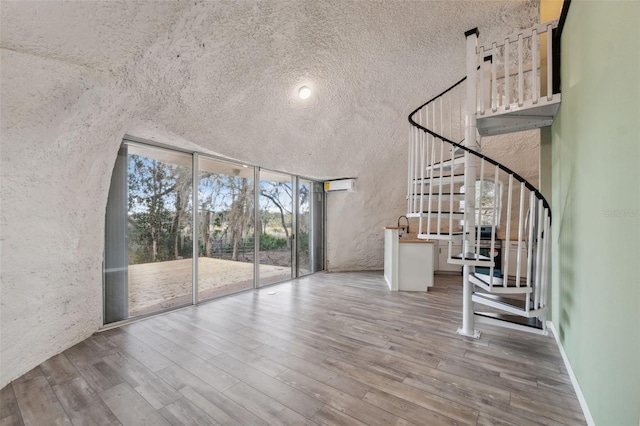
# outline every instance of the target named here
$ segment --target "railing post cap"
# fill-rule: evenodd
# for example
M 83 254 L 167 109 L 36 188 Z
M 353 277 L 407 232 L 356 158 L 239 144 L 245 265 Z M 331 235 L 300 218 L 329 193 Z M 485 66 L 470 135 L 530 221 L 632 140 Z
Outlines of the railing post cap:
M 477 27 L 474 28 L 469 30 L 464 33 L 466 38 L 467 37 L 468 37 L 475 34 L 476 37 L 480 36 L 479 35 L 479 31 Z

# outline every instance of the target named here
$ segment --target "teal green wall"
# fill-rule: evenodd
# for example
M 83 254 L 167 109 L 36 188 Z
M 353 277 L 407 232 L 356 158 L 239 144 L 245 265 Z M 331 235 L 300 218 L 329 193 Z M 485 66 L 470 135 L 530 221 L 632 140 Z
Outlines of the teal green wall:
M 562 38 L 562 105 L 552 128 L 552 203 L 553 209 L 552 320 L 597 425 L 639 425 L 640 419 L 640 100 L 640 1 L 575 1 L 571 3 Z

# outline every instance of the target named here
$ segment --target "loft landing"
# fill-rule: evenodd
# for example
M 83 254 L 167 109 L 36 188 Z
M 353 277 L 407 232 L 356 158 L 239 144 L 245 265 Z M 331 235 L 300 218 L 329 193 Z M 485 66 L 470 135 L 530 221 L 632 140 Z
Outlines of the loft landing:
M 490 109 L 483 114 L 478 113 L 477 118 L 477 129 L 481 136 L 490 136 L 515 132 L 539 128 L 551 125 L 558 111 L 561 101 L 561 93 L 552 94 L 551 100 L 546 97 L 540 98 L 536 104 L 531 101 L 525 102 L 521 107 L 516 103 L 509 106 L 509 108 L 500 107 L 494 112 Z

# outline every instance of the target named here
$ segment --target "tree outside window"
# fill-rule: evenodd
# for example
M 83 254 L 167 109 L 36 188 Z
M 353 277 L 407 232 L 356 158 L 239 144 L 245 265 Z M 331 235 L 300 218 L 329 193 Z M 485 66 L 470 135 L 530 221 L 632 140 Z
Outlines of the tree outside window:
M 493 226 L 498 227 L 500 223 L 501 199 L 501 189 L 502 185 L 499 181 L 497 184 L 492 180 L 476 180 L 475 212 L 476 226 Z M 460 200 L 460 211 L 465 212 L 465 202 Z M 463 184 L 460 189 L 460 193 L 465 193 L 465 188 Z M 460 225 L 463 226 L 464 221 L 460 220 Z M 480 219 L 478 221 L 478 211 Z

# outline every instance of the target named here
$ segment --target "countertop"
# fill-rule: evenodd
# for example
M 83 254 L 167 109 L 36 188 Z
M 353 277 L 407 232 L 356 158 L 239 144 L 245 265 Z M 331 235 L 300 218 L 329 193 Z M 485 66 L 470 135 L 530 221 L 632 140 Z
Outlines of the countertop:
M 430 244 L 434 244 L 434 241 L 430 240 L 420 239 L 417 238 L 417 234 L 412 233 L 408 234 L 404 234 L 399 240 L 399 243 L 415 243 Z M 403 230 L 407 227 L 399 226 L 401 227 L 395 226 L 388 226 L 383 229 L 388 230 Z

